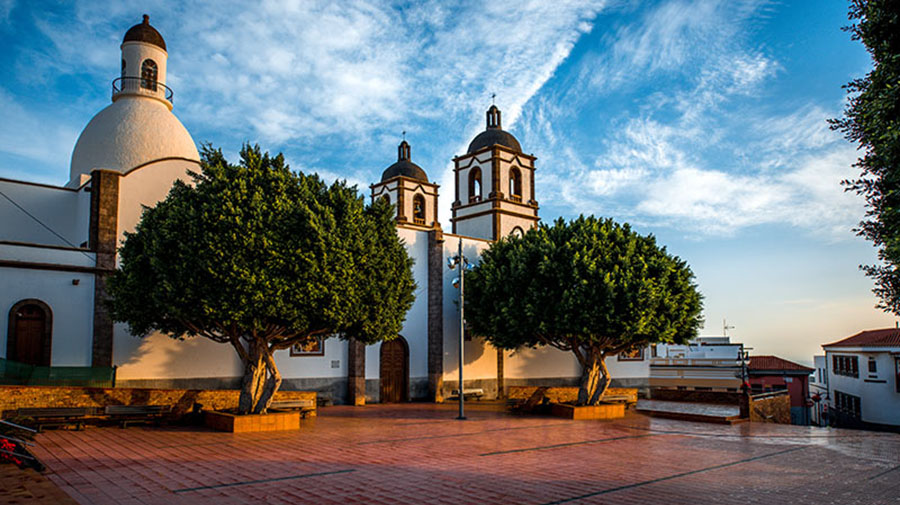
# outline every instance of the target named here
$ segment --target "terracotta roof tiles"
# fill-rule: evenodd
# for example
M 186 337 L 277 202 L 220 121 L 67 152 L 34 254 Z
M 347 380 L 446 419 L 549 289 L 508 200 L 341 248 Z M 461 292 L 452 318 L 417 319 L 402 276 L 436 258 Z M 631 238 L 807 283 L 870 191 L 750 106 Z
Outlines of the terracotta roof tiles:
M 751 356 L 748 368 L 751 371 L 767 370 L 780 371 L 793 371 L 811 373 L 814 369 L 774 356 L 767 355 L 762 356 Z
M 900 347 L 900 328 L 886 328 L 888 329 L 868 330 L 864 331 L 839 341 L 823 345 L 823 347 L 892 347 L 890 346 Z

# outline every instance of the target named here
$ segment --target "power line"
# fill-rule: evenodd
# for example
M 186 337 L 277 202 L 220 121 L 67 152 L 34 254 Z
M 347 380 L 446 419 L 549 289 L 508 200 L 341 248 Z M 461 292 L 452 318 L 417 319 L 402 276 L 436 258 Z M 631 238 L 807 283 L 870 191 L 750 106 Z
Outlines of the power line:
M 0 195 L 7 199 L 11 203 L 20 210 L 39 224 L 48 231 L 68 245 L 76 249 L 82 249 L 79 247 L 72 243 L 54 230 L 12 199 L 2 191 L 0 191 Z M 78 252 L 93 260 L 94 258 L 82 251 Z

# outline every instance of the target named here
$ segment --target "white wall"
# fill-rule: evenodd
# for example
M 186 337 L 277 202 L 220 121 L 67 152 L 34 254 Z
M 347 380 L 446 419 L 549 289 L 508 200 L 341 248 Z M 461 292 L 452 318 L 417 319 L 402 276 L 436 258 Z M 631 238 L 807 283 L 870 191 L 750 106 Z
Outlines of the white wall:
M 862 349 L 826 349 L 826 358 L 829 370 L 828 385 L 831 407 L 835 404 L 835 390 L 860 397 L 861 420 L 865 422 L 900 426 L 900 394 L 897 390 L 895 364 L 893 353 L 900 353 L 900 347 L 877 349 L 868 348 Z M 858 356 L 858 377 L 853 377 L 835 374 L 832 365 L 834 355 Z M 874 373 L 869 373 L 868 368 L 869 357 L 874 357 L 878 370 Z
M 0 190 L 24 209 L 66 240 L 61 239 L 52 233 L 11 203 L 5 198 L 0 197 L 0 240 L 59 246 L 79 246 L 88 240 L 90 194 L 82 191 L 50 186 L 37 185 L 0 179 Z
M 10 310 L 14 304 L 22 300 L 32 298 L 43 301 L 51 308 L 52 316 L 51 366 L 90 366 L 91 360 L 93 317 L 93 295 L 94 287 L 93 274 L 0 267 L 0 277 L 3 288 L 0 292 L 0 327 L 3 335 L 7 335 L 0 343 L 2 357 L 6 357 L 8 318 Z M 78 285 L 73 285 L 73 279 L 78 280 Z

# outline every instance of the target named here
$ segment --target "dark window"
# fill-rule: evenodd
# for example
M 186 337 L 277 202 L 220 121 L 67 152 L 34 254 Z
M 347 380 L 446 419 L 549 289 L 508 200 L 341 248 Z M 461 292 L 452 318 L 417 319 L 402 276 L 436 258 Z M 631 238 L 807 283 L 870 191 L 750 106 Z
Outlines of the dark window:
M 152 59 L 147 59 L 143 61 L 141 69 L 141 87 L 156 92 L 157 88 L 158 70 L 157 65 Z
M 868 363 L 868 369 L 869 373 L 873 374 L 877 373 L 877 363 L 875 359 L 873 358 L 869 358 Z
M 126 60 L 122 59 L 121 62 L 121 77 L 123 77 L 124 79 L 126 72 Z
M 852 377 L 858 377 L 859 372 L 858 365 L 858 356 L 833 355 L 833 368 L 835 374 Z
M 852 417 L 858 419 L 861 417 L 861 404 L 860 397 L 844 393 L 840 391 L 835 391 L 834 399 L 835 401 L 835 409 L 844 414 Z
M 896 371 L 895 376 L 896 388 L 897 392 L 900 392 L 900 358 L 895 358 L 895 367 Z
M 416 194 L 413 199 L 413 216 L 415 224 L 425 224 L 425 201 L 422 195 Z
M 509 189 L 510 199 L 520 202 L 522 198 L 522 192 L 521 175 L 519 170 L 515 167 L 510 169 L 509 176 Z
M 481 200 L 482 190 L 482 181 L 480 168 L 476 167 L 469 171 L 469 201 L 472 202 Z

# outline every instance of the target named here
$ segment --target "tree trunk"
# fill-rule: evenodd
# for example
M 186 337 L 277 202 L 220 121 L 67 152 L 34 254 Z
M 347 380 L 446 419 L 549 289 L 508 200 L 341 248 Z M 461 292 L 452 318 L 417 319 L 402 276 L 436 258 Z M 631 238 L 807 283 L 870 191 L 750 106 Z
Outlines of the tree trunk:
M 261 392 L 263 384 L 266 378 L 266 367 L 265 358 L 256 344 L 251 342 L 247 350 L 248 359 L 244 360 L 244 374 L 242 380 L 241 391 L 239 399 L 238 414 L 248 414 L 253 411 Z
M 586 349 L 584 361 L 582 364 L 582 373 L 581 382 L 578 395 L 577 405 L 581 406 L 588 405 L 597 405 L 609 386 L 610 380 L 608 370 L 605 364 L 605 355 L 601 353 Z
M 265 381 L 265 386 L 254 408 L 254 413 L 261 414 L 265 414 L 267 410 L 274 398 L 274 394 L 279 388 L 282 382 L 282 378 L 277 369 L 271 350 L 266 346 L 263 352 L 265 353 L 264 360 L 269 376 Z

